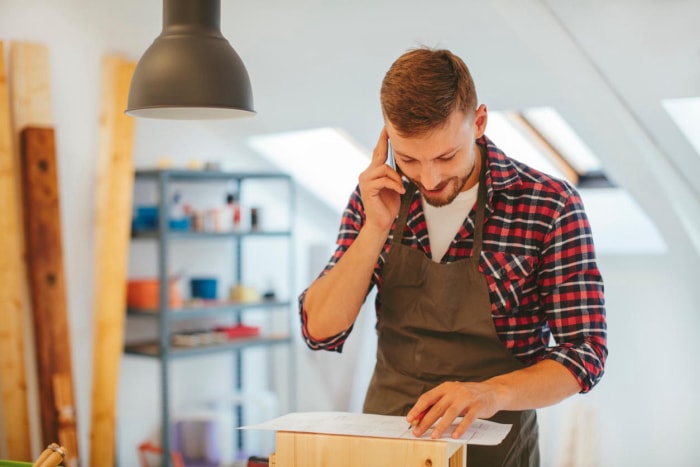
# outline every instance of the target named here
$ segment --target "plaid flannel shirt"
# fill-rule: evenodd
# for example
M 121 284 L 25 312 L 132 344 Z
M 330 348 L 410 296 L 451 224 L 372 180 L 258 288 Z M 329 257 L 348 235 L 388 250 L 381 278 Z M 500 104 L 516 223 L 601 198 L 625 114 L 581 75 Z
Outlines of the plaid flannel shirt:
M 485 274 L 490 293 L 491 310 L 498 337 L 517 359 L 528 365 L 546 358 L 562 363 L 575 376 L 584 392 L 588 391 L 602 378 L 607 351 L 607 334 L 602 277 L 597 267 L 591 230 L 579 195 L 571 185 L 546 175 L 508 157 L 485 136 L 478 141 L 488 149 L 486 181 L 487 195 L 483 243 L 478 269 Z M 329 271 L 353 242 L 364 224 L 364 210 L 358 186 L 352 195 L 342 217 L 336 251 L 320 275 Z M 417 191 L 408 214 L 403 243 L 431 255 L 430 244 L 420 196 Z M 475 212 L 473 208 L 441 261 L 446 264 L 471 256 Z M 299 298 L 302 333 L 308 346 L 315 350 L 340 351 L 353 327 L 322 341 L 315 340 L 308 334 L 304 309 L 305 290 Z M 377 320 L 382 319 L 381 306 L 382 268 L 392 241 L 391 233 L 378 259 L 368 291 L 377 286 L 376 306 Z

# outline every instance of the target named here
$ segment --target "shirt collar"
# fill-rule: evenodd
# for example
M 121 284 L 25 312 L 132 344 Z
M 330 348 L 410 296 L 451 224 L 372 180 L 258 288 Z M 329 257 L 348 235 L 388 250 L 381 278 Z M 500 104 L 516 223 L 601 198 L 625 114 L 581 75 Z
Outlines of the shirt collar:
M 490 209 L 492 203 L 493 193 L 496 191 L 502 191 L 521 184 L 522 182 L 519 174 L 511 159 L 504 154 L 485 134 L 476 143 L 487 148 L 487 170 L 486 174 L 487 194 L 487 209 Z

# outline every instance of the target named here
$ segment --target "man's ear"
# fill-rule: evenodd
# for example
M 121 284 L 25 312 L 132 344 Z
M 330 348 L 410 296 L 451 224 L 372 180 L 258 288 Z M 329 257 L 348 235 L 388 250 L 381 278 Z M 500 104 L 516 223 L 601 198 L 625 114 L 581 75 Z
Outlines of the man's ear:
M 481 104 L 475 112 L 474 127 L 475 139 L 477 139 L 484 135 L 487 124 L 488 116 L 487 109 L 485 105 Z

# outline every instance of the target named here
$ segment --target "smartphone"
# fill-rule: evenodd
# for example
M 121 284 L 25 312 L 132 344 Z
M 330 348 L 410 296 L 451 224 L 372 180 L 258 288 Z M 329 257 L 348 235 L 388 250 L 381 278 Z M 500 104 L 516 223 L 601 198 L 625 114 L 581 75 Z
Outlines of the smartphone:
M 393 151 L 390 140 L 388 138 L 387 141 L 387 155 L 386 164 L 390 166 L 392 169 L 397 170 Z

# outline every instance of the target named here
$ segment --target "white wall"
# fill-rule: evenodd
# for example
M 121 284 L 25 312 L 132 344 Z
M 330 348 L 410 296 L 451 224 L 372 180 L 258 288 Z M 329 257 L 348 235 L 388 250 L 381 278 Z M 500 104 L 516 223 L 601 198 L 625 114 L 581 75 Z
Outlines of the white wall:
M 601 266 L 606 282 L 606 295 L 608 311 L 610 354 L 605 376 L 597 389 L 585 398 L 598 409 L 603 465 L 669 465 L 686 466 L 697 465 L 700 455 L 694 440 L 700 432 L 700 420 L 698 411 L 696 389 L 700 381 L 700 374 L 694 370 L 700 367 L 700 358 L 695 350 L 693 335 L 700 326 L 700 316 L 697 312 L 700 295 L 697 285 L 698 269 L 696 264 L 682 266 L 680 261 L 662 257 L 636 258 L 601 258 Z
M 669 246 L 667 255 L 646 257 L 608 256 L 599 258 L 605 281 L 610 332 L 610 355 L 605 378 L 591 394 L 577 397 L 559 407 L 541 410 L 543 465 L 562 465 L 565 453 L 567 418 L 577 403 L 596 414 L 600 466 L 698 465 L 700 458 L 694 437 L 700 432 L 700 416 L 694 389 L 700 385 L 698 353 L 694 350 L 695 334 L 700 327 L 698 278 L 700 270 L 697 254 L 681 220 L 665 205 L 674 185 L 674 170 L 664 170 L 662 180 L 653 179 L 654 162 L 638 168 L 640 147 L 627 147 L 622 140 L 613 155 L 604 157 L 616 178 L 634 187 L 633 194 L 643 197 Z M 108 2 L 0 0 L 0 40 L 37 40 L 50 46 L 52 105 L 56 124 L 63 230 L 81 451 L 85 459 L 88 452 L 91 370 L 93 241 L 92 218 L 99 104 L 100 60 L 104 53 L 144 49 L 159 29 L 159 5 L 153 1 L 138 11 L 133 1 L 129 10 Z M 356 410 L 361 403 L 362 387 L 371 368 L 373 315 L 371 298 L 343 355 L 312 353 L 296 340 L 298 410 Z M 214 124 L 139 122 L 137 127 L 136 164 L 148 167 L 164 154 L 181 163 L 195 156 L 225 161 L 230 168 L 266 168 L 265 163 L 246 150 L 232 122 Z M 130 358 L 123 359 L 120 402 L 119 457 L 122 466 L 136 465 L 136 444 L 158 430 L 157 395 L 154 362 Z M 338 217 L 300 191 L 295 293 L 300 291 L 314 275 L 308 255 L 311 246 L 326 245 L 330 249 L 335 239 Z M 175 363 L 173 405 L 178 409 L 227 393 L 230 387 L 216 381 L 220 368 L 230 368 L 230 361 L 222 355 L 200 365 L 195 360 Z M 585 96 L 571 99 L 565 115 L 588 130 L 585 136 L 596 140 L 595 126 L 586 121 L 592 114 L 576 113 Z M 621 107 L 614 107 L 612 116 L 600 114 L 609 123 L 611 134 L 619 124 L 634 137 L 640 130 L 616 119 Z M 282 76 L 261 76 L 261 80 L 280 80 L 279 93 L 293 95 Z M 357 125 L 373 125 L 377 120 L 374 107 L 367 109 L 368 120 Z M 699 209 L 698 200 L 690 198 L 689 212 Z M 248 128 L 259 124 L 255 120 L 242 124 Z M 192 382 L 207 382 L 203 391 Z M 593 145 L 608 148 L 600 139 Z M 635 170 L 626 170 L 630 163 L 635 163 Z

